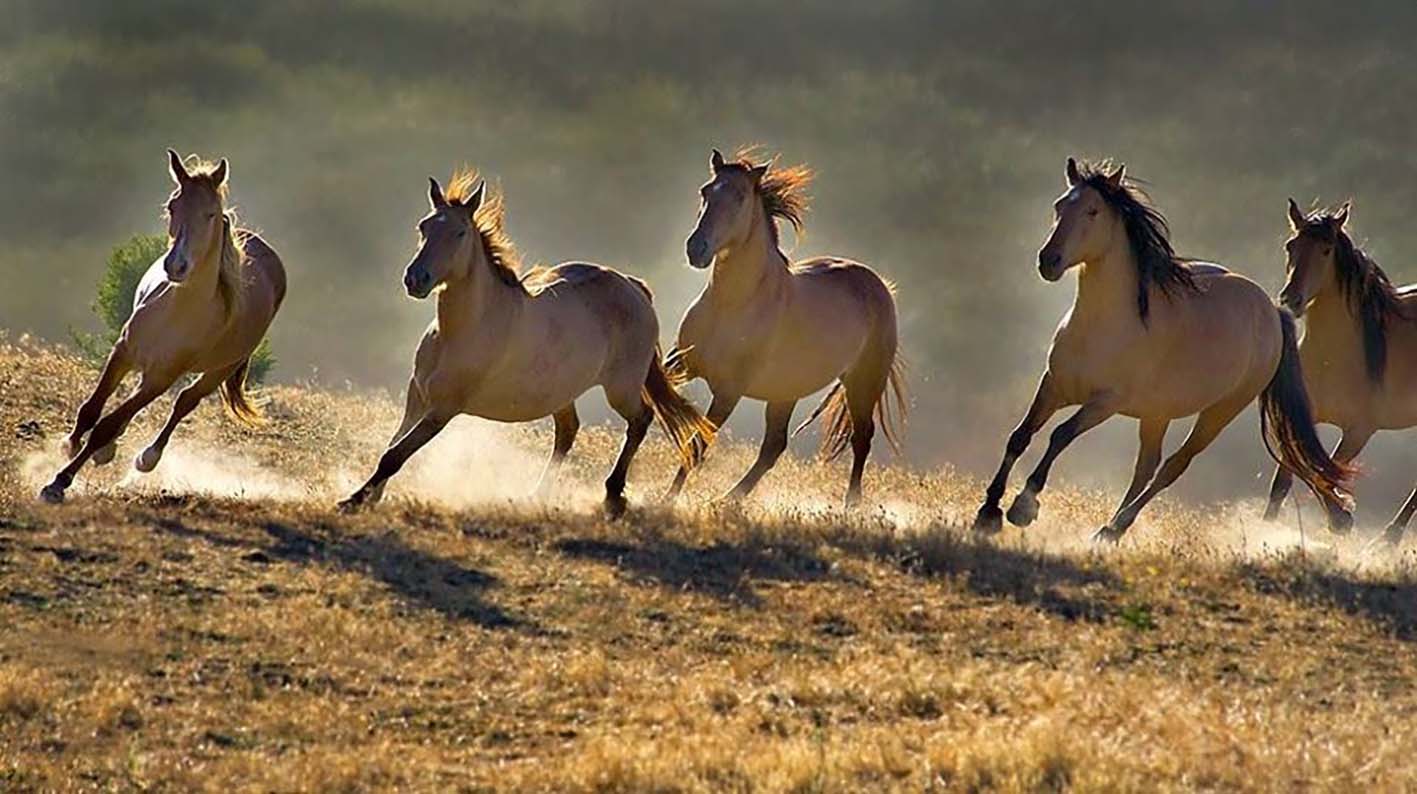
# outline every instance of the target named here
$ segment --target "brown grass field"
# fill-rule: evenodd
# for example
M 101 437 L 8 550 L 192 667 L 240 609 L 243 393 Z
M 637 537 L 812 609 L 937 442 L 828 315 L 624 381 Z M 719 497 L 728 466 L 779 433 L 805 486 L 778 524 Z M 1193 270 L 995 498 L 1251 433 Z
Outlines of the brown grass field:
M 706 504 L 752 456 L 751 440 L 726 440 L 690 487 L 690 502 L 670 511 L 651 504 L 671 473 L 670 449 L 656 436 L 635 466 L 628 518 L 608 524 L 594 510 L 599 483 L 619 437 L 607 427 L 584 431 L 555 503 L 524 500 L 549 445 L 549 427 L 497 428 L 467 420 L 416 459 L 378 509 L 350 518 L 330 505 L 365 472 L 397 418 L 390 397 L 279 387 L 267 389 L 269 426 L 239 430 L 209 400 L 177 434 L 158 472 L 138 478 L 127 464 L 166 412 L 166 400 L 129 431 L 114 465 L 86 471 L 62 508 L 38 504 L 33 495 L 58 462 L 57 445 L 94 374 L 87 365 L 28 340 L 0 340 L 0 791 L 470 791 L 668 792 L 1405 790 L 1417 776 L 1417 569 L 1411 551 L 1374 560 L 1354 542 L 1330 547 L 1254 519 L 1255 503 L 1199 510 L 1161 500 L 1120 548 L 1099 553 L 1084 541 L 1111 508 L 1107 495 L 1054 489 L 1038 526 L 978 542 L 962 530 L 981 484 L 953 472 L 874 467 L 866 485 L 876 508 L 848 516 L 833 507 L 844 481 L 842 468 L 792 457 L 769 477 L 763 497 L 736 511 Z

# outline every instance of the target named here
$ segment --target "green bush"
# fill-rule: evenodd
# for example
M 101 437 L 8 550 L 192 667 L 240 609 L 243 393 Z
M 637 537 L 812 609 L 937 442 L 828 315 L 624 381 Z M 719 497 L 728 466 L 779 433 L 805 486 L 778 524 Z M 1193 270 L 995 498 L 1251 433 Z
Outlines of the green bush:
M 114 247 L 109 253 L 92 308 L 106 330 L 97 334 L 72 332 L 75 344 L 84 354 L 97 361 L 103 361 L 118 337 L 132 310 L 135 292 L 146 270 L 167 250 L 167 238 L 162 235 L 140 235 L 134 236 Z M 263 339 L 252 354 L 247 380 L 254 383 L 261 383 L 277 362 L 267 339 Z

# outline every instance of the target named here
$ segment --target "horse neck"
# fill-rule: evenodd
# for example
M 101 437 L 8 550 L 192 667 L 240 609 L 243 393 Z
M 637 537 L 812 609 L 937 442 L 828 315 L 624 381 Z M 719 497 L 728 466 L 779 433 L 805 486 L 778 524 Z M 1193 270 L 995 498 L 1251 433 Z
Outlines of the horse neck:
M 487 262 L 474 262 L 467 277 L 447 282 L 439 294 L 437 304 L 437 320 L 439 328 L 450 337 L 474 333 L 513 316 L 528 296 L 524 288 L 507 284 L 491 272 Z
M 187 278 L 183 280 L 178 294 L 184 299 L 197 303 L 205 303 L 218 299 L 221 275 L 223 248 L 228 231 L 224 226 L 222 233 L 214 237 L 209 249 L 201 254 Z
M 1336 282 L 1332 281 L 1316 294 L 1305 312 L 1306 335 L 1314 340 L 1322 340 L 1326 343 L 1350 346 L 1361 350 L 1363 333 L 1360 311 L 1343 291 Z
M 1109 323 L 1124 319 L 1128 325 L 1139 320 L 1137 300 L 1139 278 L 1135 256 L 1129 244 L 1112 245 L 1108 253 L 1094 262 L 1085 262 L 1080 270 L 1072 317 L 1090 322 Z
M 759 202 L 747 240 L 743 244 L 723 253 L 713 265 L 706 292 L 715 305 L 725 308 L 739 307 L 778 293 L 785 287 L 789 273 L 786 258 L 777 245 L 771 230 L 769 221 Z

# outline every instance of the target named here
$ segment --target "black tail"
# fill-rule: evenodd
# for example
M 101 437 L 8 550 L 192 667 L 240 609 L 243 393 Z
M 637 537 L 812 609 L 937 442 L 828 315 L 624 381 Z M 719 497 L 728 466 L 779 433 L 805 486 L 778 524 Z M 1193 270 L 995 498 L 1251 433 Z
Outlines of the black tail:
M 1348 509 L 1352 502 L 1348 489 L 1354 473 L 1350 467 L 1331 458 L 1317 435 L 1310 402 L 1303 380 L 1294 317 L 1287 309 L 1278 308 L 1282 328 L 1283 348 L 1278 369 L 1260 397 L 1262 435 L 1270 455 L 1282 466 L 1309 485 L 1325 501 Z

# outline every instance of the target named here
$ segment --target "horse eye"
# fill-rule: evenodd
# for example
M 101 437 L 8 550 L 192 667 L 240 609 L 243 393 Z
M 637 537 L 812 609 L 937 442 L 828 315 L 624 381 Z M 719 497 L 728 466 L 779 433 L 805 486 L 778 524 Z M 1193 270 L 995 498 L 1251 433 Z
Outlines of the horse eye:
M 457 237 L 460 239 L 465 237 L 467 233 L 467 232 L 464 228 L 463 230 L 459 230 Z

